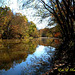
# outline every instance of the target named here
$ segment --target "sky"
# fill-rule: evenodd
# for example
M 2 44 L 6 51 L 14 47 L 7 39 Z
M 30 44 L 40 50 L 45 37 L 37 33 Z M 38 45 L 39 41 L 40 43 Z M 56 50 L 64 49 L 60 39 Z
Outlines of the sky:
M 13 12 L 14 13 L 21 13 L 27 17 L 28 21 L 33 21 L 36 25 L 37 29 L 42 29 L 46 27 L 47 27 L 48 23 L 48 20 L 49 18 L 44 19 L 41 23 L 40 21 L 41 17 L 37 16 L 35 16 L 33 17 L 34 14 L 36 14 L 37 10 L 32 8 L 26 8 L 22 9 L 21 5 L 22 7 L 23 3 L 26 3 L 24 2 L 28 0 L 5 0 L 3 1 L 7 3 L 6 4 L 9 8 L 10 6 L 10 8 Z M 2 0 L 0 0 L 1 3 Z M 50 26 L 53 27 L 55 26 Z M 45 0 L 45 1 L 46 1 L 47 0 Z

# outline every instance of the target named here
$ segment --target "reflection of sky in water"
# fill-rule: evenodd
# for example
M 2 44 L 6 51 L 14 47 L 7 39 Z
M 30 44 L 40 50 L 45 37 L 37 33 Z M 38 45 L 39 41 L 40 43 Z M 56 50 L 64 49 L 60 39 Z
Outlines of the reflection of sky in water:
M 4 70 L 0 70 L 0 75 L 38 75 L 42 73 L 44 72 L 42 71 L 46 71 L 46 70 L 51 68 L 50 64 L 52 63 L 50 63 L 51 57 L 52 56 L 54 55 L 55 48 L 48 46 L 37 45 L 39 46 L 37 47 L 35 52 L 33 54 L 29 54 L 27 58 L 26 57 L 26 61 L 21 62 L 23 63 L 17 64 L 14 62 L 13 65 L 13 67 L 9 69 L 11 70 L 6 71 Z

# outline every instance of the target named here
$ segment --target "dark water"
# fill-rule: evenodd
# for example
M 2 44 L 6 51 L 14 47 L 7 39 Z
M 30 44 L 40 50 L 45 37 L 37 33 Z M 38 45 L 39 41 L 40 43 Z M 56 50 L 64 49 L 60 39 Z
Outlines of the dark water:
M 51 69 L 53 64 L 52 61 L 52 60 L 54 57 L 55 51 L 55 47 L 51 47 L 55 45 L 54 42 L 55 44 L 54 40 L 52 43 L 52 41 L 47 39 L 46 41 L 45 39 L 46 43 L 40 40 L 41 41 L 37 40 L 33 41 L 29 41 L 25 43 L 20 42 L 18 43 L 14 43 L 16 42 L 12 43 L 11 41 L 11 43 L 7 41 L 8 42 L 3 41 L 1 44 L 3 45 L 0 47 L 0 75 L 40 75 Z M 48 42 L 51 41 L 50 43 Z M 49 46 L 50 45 L 52 46 Z

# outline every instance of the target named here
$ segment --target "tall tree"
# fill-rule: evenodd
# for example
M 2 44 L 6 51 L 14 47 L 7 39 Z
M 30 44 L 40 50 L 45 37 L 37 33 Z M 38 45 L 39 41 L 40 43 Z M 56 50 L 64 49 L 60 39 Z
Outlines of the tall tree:
M 5 6 L 5 8 L 0 7 L 0 27 L 2 32 L 1 33 L 2 35 L 6 35 L 8 37 L 9 37 L 9 30 L 10 26 L 9 28 L 10 24 L 13 14 L 10 9 L 9 7 Z M 7 33 L 8 33 L 8 34 L 7 34 Z
M 50 4 L 50 6 L 47 4 L 42 0 L 41 0 L 46 10 L 47 9 L 51 14 L 51 16 L 52 14 L 54 19 L 55 17 L 55 21 L 59 24 L 61 30 L 61 34 L 62 34 L 64 39 L 67 40 L 73 38 L 74 38 L 74 27 L 75 15 L 74 2 L 74 0 L 70 0 L 64 1 L 66 0 L 61 0 L 61 3 L 60 0 L 49 0 Z
M 72 38 L 74 38 L 74 28 L 75 24 L 74 26 L 75 18 L 75 1 L 73 0 L 65 0 L 67 1 L 63 0 L 45 0 L 47 1 L 43 0 L 39 0 L 39 4 L 41 2 L 43 5 L 45 7 L 39 10 L 43 10 L 42 13 L 43 14 L 39 13 L 41 14 L 42 18 L 42 19 L 47 18 L 45 17 L 50 17 L 50 21 L 49 19 L 49 25 L 53 24 L 52 23 L 52 20 L 54 23 L 58 23 L 58 24 L 60 28 L 60 31 L 62 35 L 63 40 L 68 40 Z M 38 4 L 36 7 L 37 10 L 38 9 L 40 8 L 37 8 Z M 38 0 L 34 0 L 36 1 Z M 29 2 L 31 2 L 30 0 Z M 51 18 L 50 16 L 52 16 Z M 40 7 L 40 4 L 39 5 Z

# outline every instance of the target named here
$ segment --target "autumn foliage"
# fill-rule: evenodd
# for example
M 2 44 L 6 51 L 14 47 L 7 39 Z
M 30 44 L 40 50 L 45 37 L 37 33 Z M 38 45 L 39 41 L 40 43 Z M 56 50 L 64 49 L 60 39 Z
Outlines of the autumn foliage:
M 32 22 L 28 22 L 28 18 L 27 20 L 26 16 L 24 16 L 20 13 L 13 14 L 13 13 L 10 9 L 10 8 L 6 6 L 7 7 L 2 8 L 1 6 L 0 9 L 0 38 L 7 39 L 13 39 L 11 38 L 22 39 L 20 38 L 24 39 L 26 37 L 38 37 L 39 35 L 38 36 L 38 31 L 35 24 Z
M 60 32 L 56 32 L 54 36 L 56 37 L 60 37 L 61 35 L 61 33 Z
M 75 4 L 74 0 L 49 0 L 48 4 L 43 0 L 41 0 L 42 3 L 45 9 L 48 10 L 49 14 L 51 15 L 51 19 L 56 23 L 59 25 L 59 29 L 62 36 L 63 41 L 69 41 L 71 38 L 73 41 L 74 37 L 75 33 L 74 34 L 75 30 L 74 28 L 75 26 Z M 49 17 L 49 16 L 48 15 L 48 17 Z

